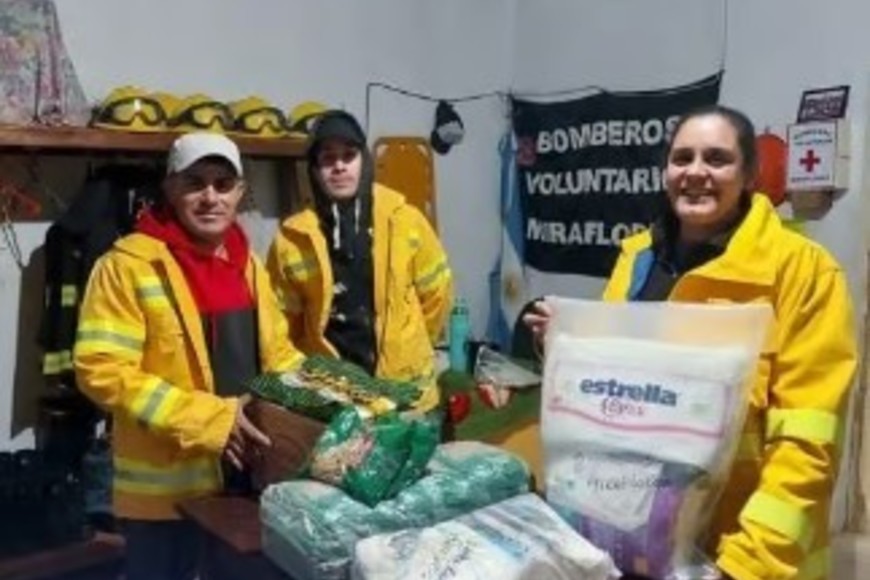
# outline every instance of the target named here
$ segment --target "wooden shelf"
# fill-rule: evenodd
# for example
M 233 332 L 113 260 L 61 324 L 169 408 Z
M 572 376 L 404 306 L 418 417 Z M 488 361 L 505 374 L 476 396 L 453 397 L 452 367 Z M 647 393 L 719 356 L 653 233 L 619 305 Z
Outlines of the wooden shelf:
M 55 578 L 59 575 L 87 569 L 94 566 L 104 565 L 122 560 L 124 551 L 124 541 L 119 535 L 98 533 L 89 540 L 9 559 L 0 559 L 0 577 L 4 580 L 30 580 Z
M 35 127 L 0 125 L 0 153 L 4 150 L 62 154 L 84 153 L 90 151 L 106 151 L 136 153 L 166 153 L 173 140 L 177 137 L 178 133 L 167 132 L 151 133 L 134 133 L 104 129 L 77 127 Z M 291 138 L 271 139 L 230 135 L 238 145 L 243 155 L 265 158 L 298 158 L 304 156 L 305 146 L 304 138 Z

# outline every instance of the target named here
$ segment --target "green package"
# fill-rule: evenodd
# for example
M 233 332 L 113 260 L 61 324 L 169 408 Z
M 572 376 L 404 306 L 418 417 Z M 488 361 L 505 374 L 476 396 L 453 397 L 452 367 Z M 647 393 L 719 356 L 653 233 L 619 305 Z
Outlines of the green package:
M 310 477 L 342 489 L 351 497 L 369 506 L 373 506 L 386 499 L 393 497 L 424 475 L 426 466 L 439 442 L 440 429 L 436 420 L 405 418 L 396 413 L 389 413 L 373 419 L 363 419 L 355 409 L 349 408 L 340 412 L 331 422 L 315 447 L 308 471 Z
M 332 420 L 342 409 L 352 406 L 362 407 L 375 416 L 390 412 L 410 410 L 423 394 L 421 388 L 413 382 L 372 377 L 361 368 L 349 362 L 321 355 L 312 355 L 307 358 L 298 369 L 284 373 L 264 373 L 251 380 L 247 385 L 248 390 L 259 397 L 290 410 L 324 422 Z

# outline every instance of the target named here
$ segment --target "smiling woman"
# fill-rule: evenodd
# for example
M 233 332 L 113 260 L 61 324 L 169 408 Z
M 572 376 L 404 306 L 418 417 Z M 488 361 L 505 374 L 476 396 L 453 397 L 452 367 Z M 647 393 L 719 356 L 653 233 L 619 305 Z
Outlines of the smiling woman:
M 622 250 L 604 293 L 605 301 L 651 301 L 769 303 L 775 312 L 774 328 L 759 360 L 750 403 L 730 481 L 716 507 L 707 549 L 725 575 L 737 579 L 781 577 L 828 578 L 828 521 L 841 444 L 840 432 L 857 359 L 852 303 L 843 270 L 823 247 L 785 228 L 765 194 L 753 193 L 758 168 L 754 127 L 740 111 L 714 105 L 685 115 L 676 125 L 667 150 L 665 176 L 668 203 L 660 220 L 650 229 L 623 240 Z M 523 318 L 539 338 L 545 333 L 553 311 L 543 303 Z
M 733 226 L 745 212 L 746 206 L 757 171 L 757 158 L 752 127 L 742 116 L 719 113 L 710 113 L 686 117 L 678 123 L 669 150 L 665 179 L 668 197 L 680 226 L 680 237 L 685 241 L 704 241 Z

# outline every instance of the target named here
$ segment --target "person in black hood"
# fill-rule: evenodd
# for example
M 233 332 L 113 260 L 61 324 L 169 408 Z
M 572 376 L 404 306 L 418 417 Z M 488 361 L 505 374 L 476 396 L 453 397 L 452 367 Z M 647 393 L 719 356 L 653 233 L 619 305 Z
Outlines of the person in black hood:
M 376 343 L 374 325 L 372 244 L 372 206 L 373 164 L 362 129 L 352 115 L 339 111 L 325 113 L 313 126 L 311 145 L 308 151 L 308 164 L 313 194 L 313 201 L 323 233 L 327 240 L 333 273 L 333 299 L 325 336 L 338 351 L 341 357 L 355 363 L 374 375 L 376 362 Z
M 333 110 L 321 114 L 312 124 L 307 155 L 312 194 L 309 206 L 285 220 L 271 247 L 267 265 L 289 319 L 292 338 L 305 352 L 331 354 L 356 364 L 373 375 L 387 378 L 426 381 L 423 407 L 430 408 L 437 404 L 437 389 L 434 385 L 434 343 L 446 322 L 452 298 L 452 277 L 444 251 L 428 220 L 399 193 L 374 182 L 374 162 L 366 144 L 366 136 L 356 119 L 347 112 Z

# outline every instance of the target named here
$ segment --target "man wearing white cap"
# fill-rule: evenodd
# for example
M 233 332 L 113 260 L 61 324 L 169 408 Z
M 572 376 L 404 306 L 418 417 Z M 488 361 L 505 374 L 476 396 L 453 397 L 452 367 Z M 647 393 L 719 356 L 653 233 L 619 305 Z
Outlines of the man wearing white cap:
M 193 578 L 196 574 L 198 537 L 193 525 L 180 519 L 175 506 L 182 499 L 215 493 L 244 479 L 244 460 L 257 446 L 271 444 L 245 417 L 243 384 L 261 372 L 290 370 L 304 358 L 287 339 L 288 331 L 265 272 L 236 221 L 237 209 L 246 189 L 238 147 L 223 134 L 193 133 L 177 138 L 169 152 L 162 204 L 145 212 L 137 222 L 136 232 L 117 241 L 94 267 L 81 310 L 74 360 L 80 390 L 113 415 L 114 507 L 126 536 L 127 580 Z

